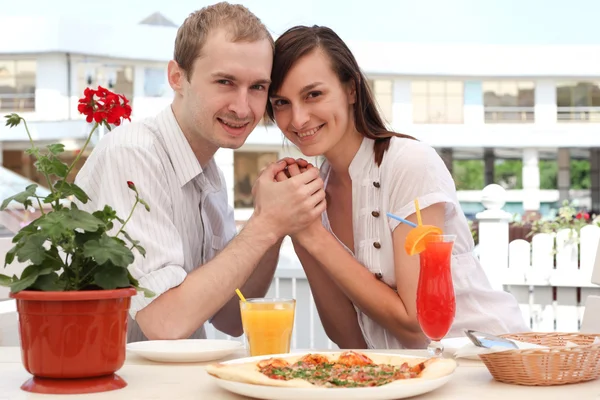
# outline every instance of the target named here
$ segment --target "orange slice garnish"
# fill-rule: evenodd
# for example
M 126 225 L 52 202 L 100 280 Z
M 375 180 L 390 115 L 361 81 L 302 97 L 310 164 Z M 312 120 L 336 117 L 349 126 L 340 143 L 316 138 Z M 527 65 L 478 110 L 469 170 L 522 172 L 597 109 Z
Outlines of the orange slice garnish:
M 420 253 L 425 250 L 426 244 L 431 235 L 439 235 L 443 234 L 442 229 L 436 226 L 430 225 L 418 225 L 418 226 L 410 230 L 406 238 L 405 243 L 405 250 L 408 255 L 415 255 Z

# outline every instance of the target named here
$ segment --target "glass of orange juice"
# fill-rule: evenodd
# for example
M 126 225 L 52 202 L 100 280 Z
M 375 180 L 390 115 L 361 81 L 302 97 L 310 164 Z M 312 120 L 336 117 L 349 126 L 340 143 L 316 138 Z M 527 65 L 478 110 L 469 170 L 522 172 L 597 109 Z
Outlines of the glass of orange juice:
M 288 353 L 290 350 L 290 344 L 294 321 L 296 300 L 283 298 L 251 298 L 240 302 L 241 315 L 244 333 L 247 339 L 251 356 Z

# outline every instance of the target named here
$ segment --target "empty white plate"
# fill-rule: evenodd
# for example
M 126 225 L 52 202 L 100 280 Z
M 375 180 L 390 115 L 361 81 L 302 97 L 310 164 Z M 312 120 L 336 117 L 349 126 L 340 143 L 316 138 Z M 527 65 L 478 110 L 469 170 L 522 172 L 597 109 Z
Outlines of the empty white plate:
M 127 350 L 153 361 L 162 362 L 203 362 L 221 359 L 242 348 L 243 344 L 237 341 L 229 340 L 193 339 L 184 339 L 180 340 L 155 340 L 135 342 L 127 344 Z

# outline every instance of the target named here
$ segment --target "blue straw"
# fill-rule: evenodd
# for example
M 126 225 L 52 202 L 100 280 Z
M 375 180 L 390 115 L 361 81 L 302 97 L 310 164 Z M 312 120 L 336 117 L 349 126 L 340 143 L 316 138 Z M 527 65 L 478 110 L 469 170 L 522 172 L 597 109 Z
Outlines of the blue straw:
M 414 228 L 414 227 L 418 226 L 414 223 L 399 217 L 395 215 L 388 212 L 387 211 L 386 215 L 391 218 L 397 220 Z

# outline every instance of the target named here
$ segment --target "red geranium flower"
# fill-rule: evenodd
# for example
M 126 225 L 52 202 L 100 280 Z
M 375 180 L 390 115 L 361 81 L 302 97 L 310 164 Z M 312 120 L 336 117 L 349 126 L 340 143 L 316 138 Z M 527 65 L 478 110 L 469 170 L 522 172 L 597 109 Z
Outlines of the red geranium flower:
M 82 114 L 86 116 L 86 120 L 89 124 L 93 121 L 99 124 L 103 123 L 112 124 L 116 126 L 120 125 L 123 119 L 131 121 L 130 117 L 131 113 L 131 107 L 127 98 L 120 94 L 116 94 L 98 85 L 97 91 L 87 87 L 84 92 L 84 97 L 79 100 L 78 111 Z

